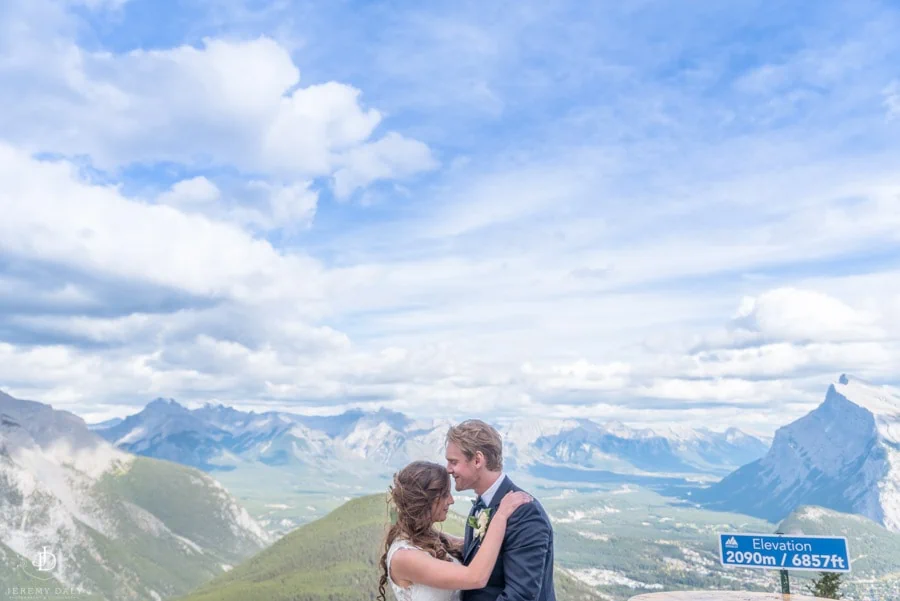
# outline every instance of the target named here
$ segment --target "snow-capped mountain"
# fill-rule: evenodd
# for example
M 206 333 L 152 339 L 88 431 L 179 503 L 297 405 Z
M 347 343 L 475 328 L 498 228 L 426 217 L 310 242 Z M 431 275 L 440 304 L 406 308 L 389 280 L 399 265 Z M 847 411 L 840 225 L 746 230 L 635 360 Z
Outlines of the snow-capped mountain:
M 331 461 L 373 461 L 382 465 L 396 465 L 410 460 L 410 451 L 420 453 L 424 442 L 430 442 L 436 424 L 429 422 L 423 426 L 398 413 L 385 410 L 369 413 L 356 410 L 335 416 L 306 416 L 282 412 L 243 412 L 226 406 L 206 404 L 202 408 L 191 410 L 172 400 L 157 399 L 148 404 L 143 410 L 110 427 L 93 426 L 96 432 L 115 445 L 131 452 L 176 461 L 210 471 L 233 468 L 238 462 L 257 461 L 272 466 Z
M 234 468 L 238 463 L 258 461 L 270 465 L 332 463 L 337 466 L 363 462 L 395 468 L 415 459 L 442 460 L 444 437 L 451 422 L 447 420 L 413 420 L 402 414 L 384 409 L 375 412 L 351 411 L 335 416 L 305 416 L 282 412 L 250 413 L 219 405 L 206 405 L 193 411 L 171 400 L 157 400 L 148 404 L 143 410 L 110 427 L 97 427 L 96 432 L 120 448 L 137 453 L 177 461 L 210 471 Z M 623 472 L 694 473 L 723 474 L 765 453 L 766 445 L 761 440 L 733 429 L 725 432 L 689 430 L 659 434 L 647 429 L 637 430 L 620 423 L 598 424 L 589 420 L 544 420 L 522 419 L 496 424 L 503 438 L 505 470 L 526 470 L 538 464 L 545 468 L 561 465 Z
M 96 432 L 119 448 L 134 453 L 173 461 L 205 469 L 213 467 L 207 463 L 209 457 L 216 456 L 223 439 L 229 437 L 229 433 L 219 427 L 212 421 L 193 413 L 173 400 L 157 399 L 147 405 L 144 411 L 138 416 L 130 416 L 115 425 L 95 429 Z
M 633 428 L 616 421 L 599 424 L 588 419 L 568 420 L 523 420 L 513 422 L 501 431 L 504 440 L 505 452 L 509 449 L 514 464 L 529 465 L 540 463 L 629 472 L 637 471 L 663 473 L 696 473 L 725 474 L 735 467 L 765 454 L 768 445 L 762 440 L 733 428 L 720 432 L 699 428 L 661 429 Z
M 775 520 L 783 518 L 800 505 L 817 505 L 843 512 L 863 515 L 896 532 L 900 530 L 900 396 L 894 391 L 843 375 L 838 382 L 829 387 L 824 402 L 812 412 L 777 431 L 771 448 L 766 456 L 739 469 L 709 489 L 697 493 L 697 499 L 713 508 L 734 510 Z
M 577 428 L 580 423 L 576 420 L 514 420 L 502 426 L 500 430 L 504 446 L 504 459 L 506 469 L 515 470 L 521 465 L 525 466 L 536 463 L 544 459 L 544 452 L 536 447 L 535 443 L 539 440 L 559 436 L 562 432 Z
M 657 472 L 694 472 L 698 470 L 678 457 L 667 439 L 653 434 L 640 435 L 636 432 L 624 432 L 625 428 L 620 424 L 615 424 L 615 429 L 611 430 L 587 420 L 581 420 L 575 428 L 565 430 L 554 436 L 542 437 L 535 441 L 534 446 L 558 463 L 619 471 L 630 465 L 642 471 Z
M 700 471 L 721 472 L 724 467 L 733 467 L 751 462 L 763 456 L 769 448 L 769 442 L 743 432 L 733 427 L 727 429 L 723 432 L 712 431 L 706 428 L 691 429 L 671 427 L 653 431 L 655 435 L 667 439 L 675 454 L 688 464 L 697 467 Z
M 48 577 L 56 585 L 84 590 L 105 599 L 160 598 L 182 593 L 223 571 L 223 566 L 238 562 L 271 542 L 269 536 L 219 483 L 199 470 L 126 453 L 89 430 L 81 418 L 37 402 L 19 400 L 0 392 L 0 552 L 0 572 L 21 581 L 34 582 L 35 575 L 27 567 L 39 552 L 50 552 L 57 564 Z

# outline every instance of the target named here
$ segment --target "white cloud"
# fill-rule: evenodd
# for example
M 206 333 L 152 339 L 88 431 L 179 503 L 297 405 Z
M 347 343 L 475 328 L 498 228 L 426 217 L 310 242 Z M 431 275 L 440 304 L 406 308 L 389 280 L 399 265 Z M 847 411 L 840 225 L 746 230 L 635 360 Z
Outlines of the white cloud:
M 373 109 L 363 110 L 358 101 L 360 92 L 349 86 L 333 82 L 297 89 L 288 98 L 281 98 L 261 141 L 262 154 L 267 162 L 282 170 L 300 169 L 313 173 L 327 173 L 333 169 L 338 160 L 338 153 L 355 147 L 367 140 L 381 120 L 379 112 Z
M 317 208 L 318 194 L 314 191 L 309 189 L 309 184 L 291 184 L 287 185 L 269 184 L 262 182 L 254 182 L 252 185 L 267 192 L 269 203 L 269 209 L 273 225 L 278 224 L 293 224 L 309 228 L 313 220 Z
M 707 426 L 734 425 L 735 411 L 740 411 L 742 426 L 764 433 L 777 426 L 766 414 L 766 408 L 779 407 L 786 422 L 821 401 L 826 384 L 843 371 L 887 379 L 900 357 L 900 346 L 873 342 L 793 344 L 785 342 L 740 349 L 723 349 L 684 355 L 666 348 L 640 355 L 626 354 L 635 361 L 592 362 L 584 358 L 569 362 L 531 361 L 517 367 L 505 361 L 491 362 L 487 353 L 473 355 L 454 344 L 423 345 L 420 340 L 404 347 L 354 343 L 340 331 L 317 325 L 280 303 L 263 308 L 242 303 L 190 312 L 99 320 L 42 317 L 42 323 L 29 324 L 36 330 L 49 328 L 115 345 L 108 351 L 41 345 L 28 350 L 9 345 L 0 348 L 0 381 L 17 383 L 11 391 L 70 404 L 129 399 L 137 402 L 158 395 L 174 396 L 189 403 L 213 399 L 287 407 L 286 403 L 321 405 L 370 402 L 417 414 L 427 405 L 430 414 L 461 415 L 484 412 L 487 405 L 498 415 L 579 416 L 652 422 L 702 419 Z M 231 338 L 225 324 L 242 325 L 248 332 Z M 527 346 L 511 356 L 528 355 Z
M 20 151 L 0 143 L 0 178 L 5 182 L 0 194 L 0 252 L 58 264 L 100 275 L 145 281 L 195 294 L 214 297 L 222 295 L 238 298 L 289 297 L 297 301 L 316 298 L 320 268 L 315 260 L 299 255 L 283 256 L 266 241 L 255 239 L 239 228 L 194 214 L 185 214 L 169 206 L 155 206 L 124 198 L 115 188 L 92 185 L 80 180 L 76 170 L 65 162 L 52 163 L 36 161 Z
M 712 401 L 734 406 L 749 405 L 762 405 L 802 397 L 802 392 L 796 389 L 787 381 L 770 380 L 766 381 L 756 381 L 733 378 L 722 378 L 695 380 L 676 378 L 656 379 L 650 384 L 639 388 L 636 393 L 651 398 L 676 400 L 690 402 Z
M 432 169 L 438 166 L 427 146 L 418 141 L 407 139 L 392 131 L 380 140 L 350 149 L 342 159 L 343 166 L 336 171 L 334 175 L 336 196 L 343 199 L 357 189 L 377 180 L 407 177 L 416 173 Z
M 875 324 L 876 316 L 859 311 L 836 299 L 820 292 L 790 288 L 779 288 L 765 293 L 757 297 L 748 297 L 743 299 L 737 313 L 736 323 L 760 334 L 764 339 L 805 341 L 810 340 L 857 340 L 878 337 L 883 333 Z
M 139 313 L 134 313 L 121 317 L 103 318 L 66 315 L 26 315 L 12 318 L 11 322 L 36 333 L 50 333 L 97 344 L 134 344 L 135 340 L 146 338 L 152 340 L 160 335 L 163 325 L 159 319 L 151 315 Z
M 27 77 L 18 63 L 0 61 L 0 82 L 16 82 L 16 97 L 29 96 L 28 104 L 15 103 L 9 84 L 0 98 L 7 109 L 0 118 L 7 139 L 34 151 L 90 156 L 95 165 L 109 169 L 136 162 L 175 161 L 184 164 L 234 166 L 241 170 L 267 173 L 294 180 L 329 175 L 341 168 L 343 181 L 357 187 L 375 179 L 410 175 L 434 165 L 428 146 L 395 133 L 376 139 L 372 137 L 383 116 L 375 109 L 362 107 L 359 89 L 336 81 L 300 87 L 300 74 L 286 49 L 268 37 L 244 41 L 205 39 L 200 47 L 184 46 L 160 50 L 136 50 L 123 54 L 84 51 L 72 43 L 58 40 L 44 48 L 35 48 L 32 41 L 22 41 L 33 48 L 28 66 L 35 74 Z
M 227 222 L 256 231 L 268 231 L 279 229 L 287 231 L 306 230 L 311 227 L 318 207 L 319 195 L 312 187 L 312 182 L 281 183 L 259 180 L 235 183 L 225 193 L 203 175 L 177 182 L 169 189 L 156 197 L 156 204 L 172 206 L 185 213 L 199 213 L 213 220 Z
M 454 185 L 442 190 L 446 195 L 424 227 L 424 235 L 439 238 L 458 236 L 485 230 L 514 226 L 529 218 L 538 218 L 552 209 L 563 210 L 583 200 L 586 195 L 595 197 L 601 193 L 600 172 L 606 164 L 602 157 L 591 153 L 586 156 L 575 153 L 541 162 L 509 165 L 497 164 L 486 173 L 465 169 L 456 174 Z M 595 233 L 602 224 L 592 219 L 592 228 Z
M 809 343 L 803 344 L 781 342 L 743 348 L 728 348 L 699 352 L 678 364 L 682 374 L 697 378 L 730 377 L 757 378 L 773 378 L 792 377 L 799 373 L 827 373 L 831 371 L 848 371 L 864 377 L 876 373 L 878 378 L 889 376 L 898 358 L 899 347 L 896 343 L 882 342 Z
M 525 383 L 539 395 L 552 395 L 556 393 L 579 392 L 622 391 L 627 389 L 630 385 L 631 366 L 622 362 L 614 362 L 607 364 L 594 364 L 582 359 L 570 364 L 562 364 L 539 367 L 526 362 L 520 369 L 525 379 Z
M 177 182 L 167 191 L 157 197 L 157 203 L 188 209 L 193 207 L 206 205 L 219 200 L 221 193 L 217 186 L 205 177 L 199 176 Z
M 771 428 L 771 408 L 783 408 L 785 421 L 821 399 L 826 384 L 842 371 L 895 379 L 900 298 L 890 254 L 900 240 L 895 150 L 880 101 L 893 113 L 895 67 L 882 60 L 897 43 L 874 28 L 853 28 L 855 40 L 822 39 L 794 57 L 760 48 L 761 69 L 736 82 L 729 47 L 702 47 L 710 37 L 686 35 L 697 63 L 660 78 L 659 52 L 630 43 L 630 31 L 648 31 L 632 11 L 534 4 L 513 12 L 393 13 L 385 30 L 364 19 L 366 32 L 340 14 L 324 25 L 313 10 L 301 36 L 276 8 L 216 12 L 243 18 L 223 25 L 229 33 L 189 45 L 121 53 L 78 48 L 82 24 L 61 3 L 33 0 L 12 5 L 10 22 L 0 22 L 0 125 L 0 211 L 0 329 L 9 339 L 0 352 L 0 382 L 42 400 L 119 404 L 161 394 L 182 400 L 337 406 L 372 401 L 415 413 L 522 413 L 734 425 L 734 418 Z M 377 181 L 410 178 L 403 208 L 356 213 L 353 206 L 319 206 L 320 185 L 330 180 L 340 200 Z M 126 165 L 161 162 L 192 175 L 151 200 L 127 197 L 135 184 Z M 120 187 L 92 184 L 72 167 L 32 159 L 36 151 L 75 155 Z M 388 130 L 411 132 L 435 145 L 448 169 L 418 180 L 412 176 L 438 165 L 428 145 Z M 587 21 L 605 24 L 603 37 L 576 35 Z M 872 274 L 865 282 L 835 277 L 835 268 Z M 275 28 L 250 18 L 264 13 L 280 21 Z M 395 183 L 364 194 L 399 195 Z M 365 51 L 347 54 L 345 41 L 352 38 Z M 667 39 L 672 56 L 684 50 L 679 40 Z M 304 39 L 293 49 L 279 40 Z M 118 3 L 87 0 L 97 8 Z M 790 120 L 802 104 L 804 119 Z

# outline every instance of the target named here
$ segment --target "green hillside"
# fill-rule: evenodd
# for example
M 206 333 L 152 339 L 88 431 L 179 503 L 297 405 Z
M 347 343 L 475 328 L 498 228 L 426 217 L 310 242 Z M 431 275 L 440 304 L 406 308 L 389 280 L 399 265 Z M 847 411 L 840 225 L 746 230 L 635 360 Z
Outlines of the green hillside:
M 29 576 L 27 559 L 0 543 L 0 599 L 23 598 L 22 594 L 7 589 L 33 587 L 42 590 L 34 597 L 60 598 L 65 587 L 61 582 L 77 583 L 79 600 L 149 601 L 184 595 L 265 547 L 264 533 L 218 483 L 198 470 L 165 461 L 139 457 L 125 464 L 120 464 L 94 481 L 69 467 L 60 468 L 78 487 L 62 493 L 80 497 L 84 507 L 89 508 L 92 525 L 78 519 L 58 497 L 40 488 L 26 498 L 16 485 L 17 466 L 8 456 L 0 464 L 0 515 L 8 524 L 27 524 L 17 534 L 47 543 L 60 564 L 46 575 L 46 580 Z M 93 525 L 102 524 L 103 531 Z
M 816 506 L 803 506 L 798 508 L 779 525 L 779 529 L 788 534 L 798 534 L 846 537 L 851 560 L 851 573 L 842 575 L 841 591 L 845 598 L 878 601 L 895 601 L 900 598 L 900 534 L 891 532 L 870 519 L 861 516 L 842 513 Z M 809 580 L 818 573 L 791 571 L 792 586 L 799 590 L 805 590 Z
M 772 576 L 761 570 L 723 568 L 719 565 L 717 531 L 769 532 L 775 530 L 775 525 L 749 516 L 709 511 L 685 504 L 681 504 L 647 489 L 627 486 L 604 491 L 547 499 L 544 505 L 553 519 L 556 534 L 557 562 L 584 582 L 597 582 L 596 589 L 615 601 L 623 601 L 641 593 L 683 590 L 736 590 L 757 591 L 772 590 L 775 581 Z
M 209 563 L 236 563 L 256 553 L 266 543 L 258 537 L 264 534 L 262 530 L 248 522 L 249 515 L 244 513 L 221 485 L 203 472 L 180 464 L 138 456 L 133 461 L 127 471 L 111 472 L 105 475 L 98 485 L 98 490 L 147 510 L 170 530 L 202 547 Z
M 804 506 L 799 508 L 780 524 L 780 529 L 787 534 L 801 532 L 808 535 L 831 536 L 846 536 L 851 559 L 852 579 L 875 578 L 890 576 L 900 577 L 900 535 L 889 531 L 879 524 L 862 516 L 846 514 L 815 506 Z
M 24 598 L 27 594 L 12 589 L 40 589 L 41 592 L 32 594 L 35 599 L 43 596 L 47 598 L 54 596 L 60 597 L 62 592 L 67 588 L 56 579 L 49 576 L 45 579 L 34 577 L 20 567 L 28 560 L 0 542 L 0 599 L 10 599 L 15 597 Z M 84 593 L 78 593 L 78 601 L 104 601 L 101 596 Z
M 351 500 L 323 518 L 297 529 L 254 557 L 184 597 L 183 601 L 372 601 L 377 594 L 378 566 L 383 534 L 388 520 L 384 495 L 372 495 Z M 558 572 L 557 590 L 560 601 L 592 601 L 600 598 L 566 575 Z M 463 519 L 452 514 L 444 526 L 448 534 L 463 535 Z
M 119 598 L 130 593 L 136 598 L 153 598 L 155 593 L 163 597 L 184 594 L 224 571 L 223 567 L 235 564 L 257 552 L 264 545 L 239 526 L 241 520 L 230 501 L 213 481 L 195 469 L 165 461 L 136 457 L 127 470 L 107 473 L 94 487 L 94 497 L 104 510 L 105 518 L 115 526 L 116 537 L 106 537 L 93 530 L 84 530 L 101 562 L 80 561 L 81 574 L 109 599 Z

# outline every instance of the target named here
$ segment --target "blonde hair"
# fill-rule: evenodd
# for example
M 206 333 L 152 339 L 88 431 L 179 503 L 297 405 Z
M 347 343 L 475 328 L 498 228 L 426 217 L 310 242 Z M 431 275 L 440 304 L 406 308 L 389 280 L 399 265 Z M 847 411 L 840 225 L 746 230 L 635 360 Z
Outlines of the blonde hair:
M 486 466 L 489 471 L 501 471 L 503 466 L 502 451 L 502 442 L 499 432 L 494 428 L 485 422 L 477 419 L 469 419 L 449 428 L 446 438 L 446 443 L 455 443 L 470 462 L 477 452 L 481 452 L 485 458 Z

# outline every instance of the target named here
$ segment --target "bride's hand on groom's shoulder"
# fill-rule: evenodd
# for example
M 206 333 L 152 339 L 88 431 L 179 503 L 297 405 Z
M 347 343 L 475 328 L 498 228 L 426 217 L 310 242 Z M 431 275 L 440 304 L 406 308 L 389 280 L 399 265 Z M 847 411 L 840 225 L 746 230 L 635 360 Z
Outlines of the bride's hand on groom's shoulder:
M 528 494 L 522 491 L 508 493 L 503 497 L 499 506 L 497 515 L 507 518 L 511 516 L 520 506 L 533 501 L 533 498 Z

